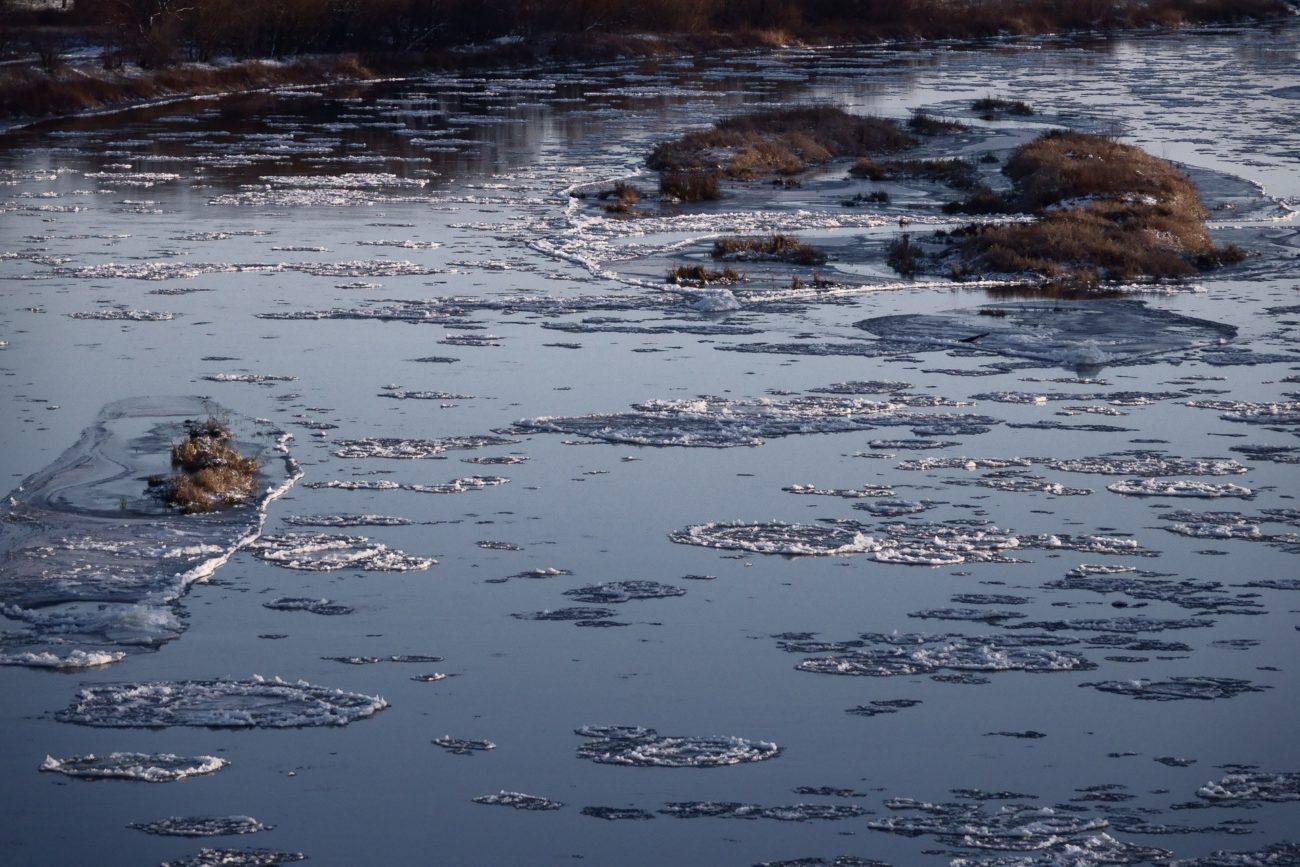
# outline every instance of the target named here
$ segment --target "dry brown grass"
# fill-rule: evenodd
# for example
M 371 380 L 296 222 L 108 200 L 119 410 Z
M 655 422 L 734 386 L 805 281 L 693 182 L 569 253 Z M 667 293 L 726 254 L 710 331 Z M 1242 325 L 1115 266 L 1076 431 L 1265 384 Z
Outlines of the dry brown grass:
M 720 172 L 699 168 L 669 170 L 660 174 L 660 194 L 665 197 L 683 202 L 713 201 L 721 198 Z
M 689 133 L 677 139 L 659 144 L 652 151 L 647 161 L 650 167 L 661 172 L 696 171 L 720 172 L 733 179 L 746 180 L 775 175 L 794 175 L 835 158 L 898 150 L 914 145 L 916 141 L 894 121 L 876 117 L 852 115 L 835 107 L 813 106 L 760 112 L 723 119 L 709 129 Z
M 820 265 L 825 263 L 827 257 L 824 253 L 792 236 L 780 234 L 773 234 L 765 237 L 728 237 L 715 240 L 712 251 L 712 257 L 716 259 L 732 259 L 745 260 L 762 259 L 782 261 L 807 266 Z
M 230 444 L 233 435 L 225 424 L 213 417 L 202 422 L 191 424 L 186 439 L 171 448 L 171 465 L 181 471 L 163 485 L 162 496 L 165 502 L 178 506 L 184 514 L 202 513 L 246 502 L 256 489 L 256 480 L 259 464 L 256 458 L 244 457 Z
M 1031 272 L 1072 283 L 1094 285 L 1102 281 L 1127 281 L 1146 278 L 1184 278 L 1233 258 L 1237 253 L 1216 249 L 1204 225 L 1206 212 L 1190 181 L 1172 165 L 1139 149 L 1104 137 L 1071 132 L 1051 132 L 1021 147 L 1009 159 L 1004 169 L 1015 185 L 1005 204 L 1037 215 L 1035 222 L 973 227 L 962 244 L 964 255 L 982 269 L 1011 273 Z M 975 196 L 992 197 L 992 192 L 982 188 Z

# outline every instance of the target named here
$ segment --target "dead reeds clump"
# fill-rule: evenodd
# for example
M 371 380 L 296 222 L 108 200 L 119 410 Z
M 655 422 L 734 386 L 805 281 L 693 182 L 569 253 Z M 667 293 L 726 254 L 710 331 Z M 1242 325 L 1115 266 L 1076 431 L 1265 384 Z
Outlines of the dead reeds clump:
M 979 113 L 983 119 L 990 120 L 1001 114 L 1016 116 L 1032 116 L 1034 112 L 1033 108 L 1023 101 L 991 97 L 983 97 L 972 102 L 971 109 Z
M 171 466 L 181 471 L 167 480 L 157 480 L 163 501 L 176 506 L 185 514 L 202 513 L 246 502 L 256 489 L 256 478 L 259 467 L 258 459 L 241 455 L 231 444 L 233 436 L 226 424 L 214 418 L 189 424 L 186 438 L 171 448 Z
M 793 236 L 780 234 L 774 234 L 764 237 L 728 237 L 715 240 L 711 256 L 716 259 L 759 260 L 773 260 L 808 266 L 823 264 L 827 258 L 824 253 Z

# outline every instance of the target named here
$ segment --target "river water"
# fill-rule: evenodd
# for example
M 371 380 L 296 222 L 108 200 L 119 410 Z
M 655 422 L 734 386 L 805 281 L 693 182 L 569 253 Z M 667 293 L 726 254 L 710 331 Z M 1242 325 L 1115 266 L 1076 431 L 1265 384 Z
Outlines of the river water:
M 14 864 L 178 862 L 206 847 L 302 853 L 318 864 L 756 864 L 761 862 L 931 864 L 1257 863 L 1216 849 L 1298 858 L 1297 629 L 1300 261 L 1299 26 L 982 46 L 782 51 L 455 76 L 241 96 L 52 123 L 0 138 L 0 442 L 12 497 L 0 538 L 3 860 Z M 793 188 L 734 184 L 719 203 L 676 207 L 648 195 L 632 217 L 607 213 L 595 194 L 621 178 L 653 192 L 643 156 L 654 143 L 735 112 L 801 102 L 901 118 L 918 108 L 971 124 L 925 152 L 998 157 L 1039 131 L 1063 125 L 1115 135 L 1184 166 L 1206 199 L 1216 240 L 1249 249 L 1249 259 L 1188 284 L 1075 304 L 933 277 L 902 280 L 883 264 L 892 237 L 959 225 L 937 208 L 951 192 L 923 182 L 866 183 L 836 165 Z M 270 496 L 222 518 L 172 516 L 143 494 L 184 418 L 221 415 L 263 459 Z M 830 254 L 824 267 L 731 262 L 747 279 L 728 291 L 691 291 L 662 283 L 672 266 L 706 264 L 716 236 L 790 232 Z M 82 780 L 53 771 L 117 752 L 149 755 L 109 763 L 130 780 Z M 174 817 L 254 817 L 181 826 L 225 833 L 198 839 L 127 827 Z M 987 94 L 1028 101 L 1033 117 L 980 120 L 969 103 Z M 208 774 L 158 783 L 165 755 L 193 758 Z M 849 208 L 842 201 L 880 188 L 891 201 Z

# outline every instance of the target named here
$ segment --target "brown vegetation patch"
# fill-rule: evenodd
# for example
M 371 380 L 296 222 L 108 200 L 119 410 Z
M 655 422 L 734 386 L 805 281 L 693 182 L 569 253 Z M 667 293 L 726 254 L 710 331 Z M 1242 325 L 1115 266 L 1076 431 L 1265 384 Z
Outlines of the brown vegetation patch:
M 713 201 L 721 198 L 720 173 L 716 171 L 702 168 L 671 169 L 660 175 L 660 194 L 665 197 L 684 202 Z
M 717 283 L 729 284 L 738 282 L 742 279 L 740 274 L 730 267 L 725 268 L 720 271 L 708 269 L 700 265 L 678 266 L 674 268 L 666 275 L 665 282 L 680 285 L 700 287 Z
M 739 180 L 750 180 L 770 175 L 790 176 L 838 157 L 863 156 L 873 152 L 894 151 L 911 146 L 916 142 L 896 121 L 876 117 L 852 115 L 838 108 L 819 106 L 765 111 L 723 119 L 709 129 L 691 132 L 677 139 L 657 145 L 648 157 L 648 165 L 668 178 L 682 172 L 703 172 Z
M 1107 137 L 1071 132 L 1050 132 L 1016 149 L 1002 170 L 1013 180 L 1013 191 L 1004 198 L 983 187 L 959 207 L 963 210 L 1018 210 L 1035 214 L 1035 222 L 970 227 L 960 245 L 966 259 L 982 269 L 1010 273 L 1030 272 L 1091 287 L 1101 281 L 1127 281 L 1145 278 L 1183 278 L 1241 255 L 1238 250 L 1217 250 L 1204 227 L 1206 212 L 1189 179 L 1169 163 Z
M 623 181 L 617 181 L 612 189 L 598 194 L 597 198 L 609 201 L 605 206 L 606 211 L 612 213 L 631 213 L 640 202 L 642 197 L 640 190 L 636 187 Z
M 827 258 L 824 253 L 792 236 L 780 234 L 774 234 L 764 237 L 728 237 L 715 240 L 712 251 L 712 257 L 716 259 L 734 259 L 743 260 L 764 259 L 781 261 L 807 266 L 823 264 Z
M 217 419 L 209 418 L 205 421 L 190 424 L 186 439 L 171 448 L 171 464 L 182 472 L 165 481 L 157 479 L 164 502 L 177 506 L 186 514 L 207 512 L 246 502 L 256 490 L 256 480 L 259 464 L 256 458 L 242 456 L 230 443 L 233 437 L 228 427 Z
M 954 119 L 943 117 L 936 117 L 923 110 L 915 110 L 906 123 L 907 129 L 916 134 L 930 136 L 956 133 L 970 129 L 968 125 Z

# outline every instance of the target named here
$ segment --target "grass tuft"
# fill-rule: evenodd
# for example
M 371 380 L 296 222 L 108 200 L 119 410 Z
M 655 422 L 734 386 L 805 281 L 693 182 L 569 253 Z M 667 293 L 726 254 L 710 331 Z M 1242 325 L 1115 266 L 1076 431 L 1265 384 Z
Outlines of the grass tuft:
M 715 283 L 730 284 L 740 282 L 742 276 L 729 266 L 720 271 L 708 269 L 701 265 L 692 266 L 678 266 L 674 268 L 666 275 L 665 282 L 681 286 L 690 286 L 701 287 Z

